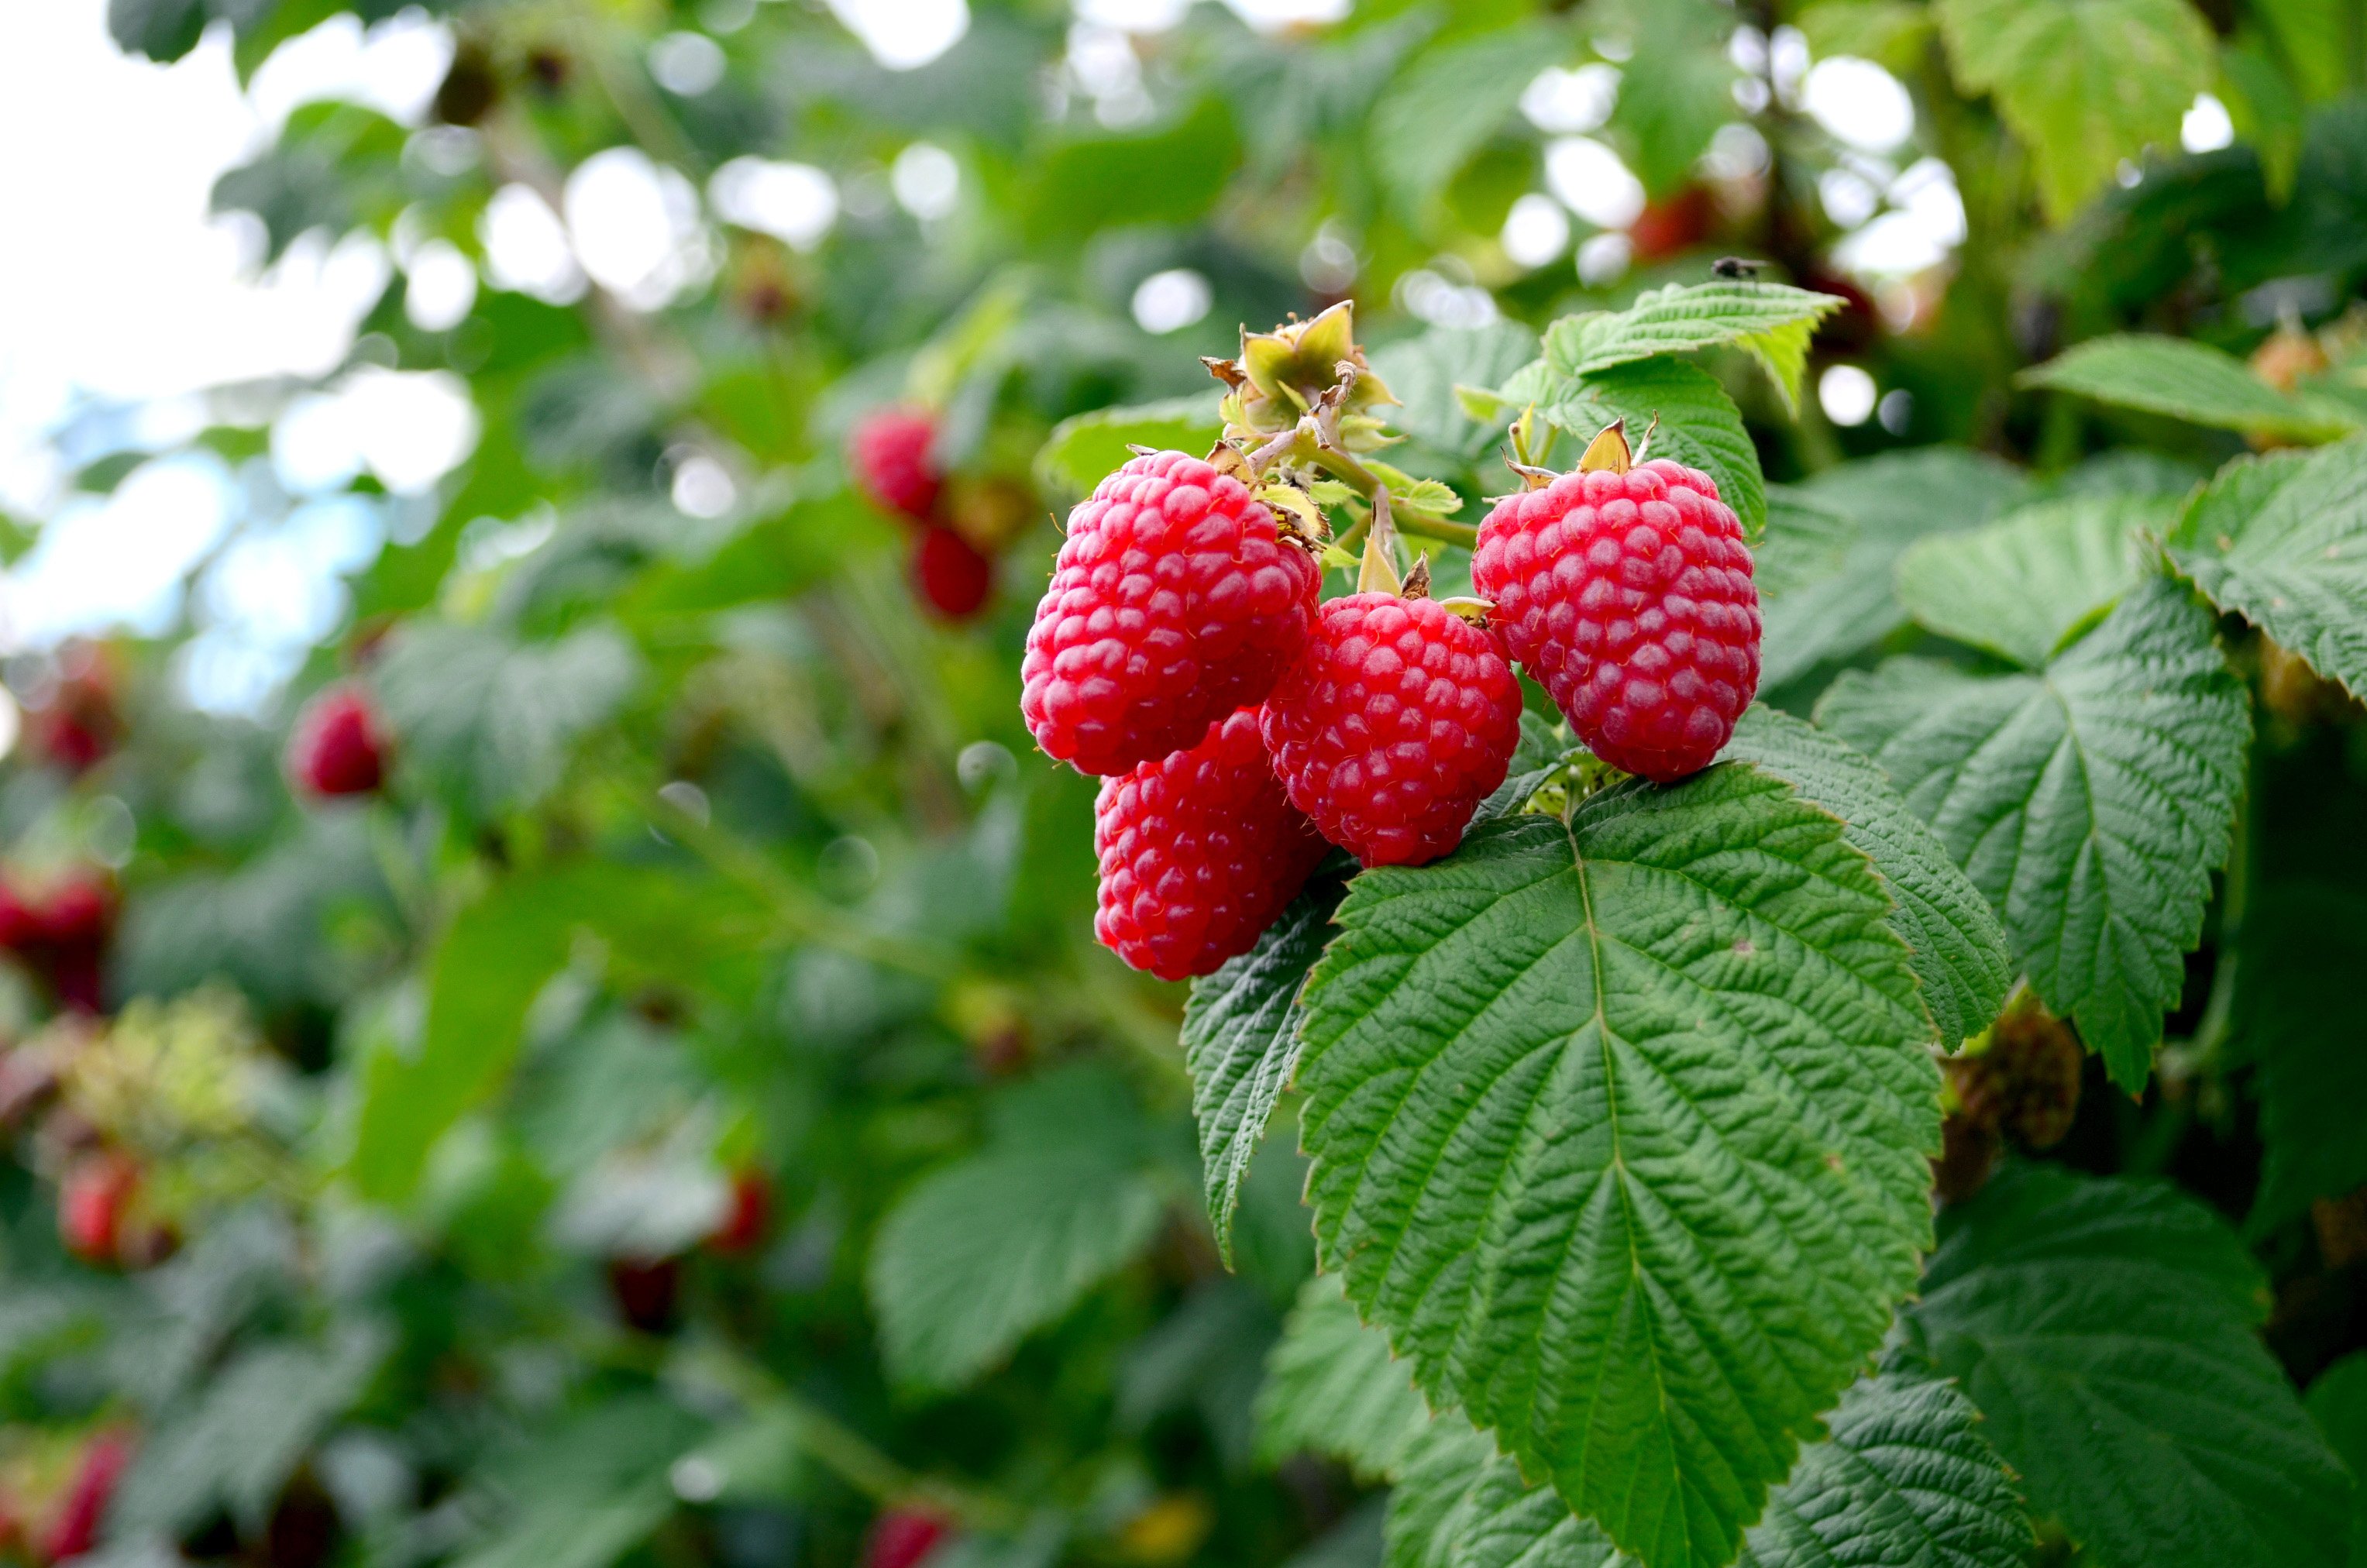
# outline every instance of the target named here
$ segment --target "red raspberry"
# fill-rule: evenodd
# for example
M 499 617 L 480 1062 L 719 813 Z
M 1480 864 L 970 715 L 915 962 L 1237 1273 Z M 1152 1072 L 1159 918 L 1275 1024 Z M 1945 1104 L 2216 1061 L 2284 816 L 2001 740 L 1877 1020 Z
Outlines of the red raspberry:
M 943 479 L 930 455 L 936 434 L 935 420 L 924 411 L 903 406 L 875 410 L 855 423 L 851 439 L 851 469 L 857 485 L 880 507 L 919 521 L 928 519 L 936 502 Z
M 926 605 L 946 619 L 959 621 L 979 614 L 991 595 L 994 564 L 953 528 L 935 524 L 924 525 L 915 542 L 912 558 L 913 587 Z
M 35 893 L 0 886 L 0 944 L 46 977 L 62 1003 L 78 1011 L 100 1011 L 103 999 L 103 961 L 115 914 L 112 891 L 103 879 L 90 872 L 75 872 Z
M 878 1516 L 865 1551 L 864 1568 L 914 1568 L 936 1550 L 949 1533 L 949 1525 L 941 1516 L 927 1507 L 908 1505 L 890 1507 Z
M 289 770 L 300 786 L 317 796 L 340 796 L 370 793 L 379 787 L 383 778 L 384 749 L 374 707 L 360 687 L 342 684 L 322 693 L 300 715 L 291 733 L 288 752 Z
M 1101 868 L 1096 937 L 1129 964 L 1172 980 L 1206 974 L 1249 948 L 1298 891 L 1329 848 L 1304 815 L 1287 800 L 1260 734 L 1257 709 L 1244 708 L 1207 728 L 1201 744 L 1104 781 L 1096 805 L 1095 846 Z
M 1369 592 L 1326 603 L 1306 652 L 1267 699 L 1262 729 L 1291 801 L 1312 818 L 1327 838 L 1351 851 L 1366 865 L 1423 863 L 1455 849 L 1478 805 L 1501 783 L 1519 739 L 1521 690 L 1496 634 L 1462 619 L 1433 600 Z
M 730 1205 L 722 1221 L 708 1239 L 710 1249 L 727 1256 L 742 1256 L 753 1250 L 763 1240 L 770 1225 L 773 1205 L 773 1185 L 764 1172 L 753 1167 L 742 1169 L 732 1178 Z
M 1473 565 L 1474 583 L 1497 604 L 1494 619 L 1513 656 L 1546 686 L 1582 742 L 1614 767 L 1668 784 L 1712 762 L 1755 694 L 1760 665 L 1761 622 L 1751 559 L 1738 521 L 1707 476 L 1668 460 L 1653 460 L 1622 474 L 1605 469 L 1563 475 L 1546 488 L 1506 497 L 1481 525 Z
M 130 1438 L 119 1432 L 105 1432 L 95 1437 L 85 1448 L 64 1501 L 41 1543 L 44 1560 L 54 1564 L 85 1555 L 96 1545 L 99 1529 L 119 1483 L 133 1454 Z
M 61 1238 L 69 1252 L 87 1262 L 111 1267 L 119 1261 L 126 1213 L 141 1183 L 139 1165 L 119 1152 L 108 1151 L 83 1157 L 71 1167 L 61 1181 L 58 1201 L 58 1218 Z
M 1041 750 L 1089 774 L 1116 774 L 1199 742 L 1212 723 L 1263 699 L 1302 649 L 1313 623 L 1320 572 L 1309 556 L 1282 537 L 1272 512 L 1236 479 L 1179 451 L 1137 457 L 1108 477 L 1071 513 L 1049 589 L 1038 605 L 1023 665 L 1023 713 Z

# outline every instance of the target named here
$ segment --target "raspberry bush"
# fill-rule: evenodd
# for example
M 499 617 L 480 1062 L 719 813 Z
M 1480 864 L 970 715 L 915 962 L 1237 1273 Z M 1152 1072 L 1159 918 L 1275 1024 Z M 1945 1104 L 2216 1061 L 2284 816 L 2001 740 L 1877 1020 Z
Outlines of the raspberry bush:
M 58 416 L 0 467 L 0 1562 L 345 1568 L 2341 1568 L 2367 1547 L 2367 1089 L 2351 991 L 2367 961 L 2367 36 L 2343 6 L 2248 0 L 1357 2 L 1263 31 L 1274 7 L 962 5 L 65 0 L 54 8 L 180 72 L 153 90 L 255 83 L 258 135 L 210 200 L 278 281 L 368 285 L 336 362 L 145 406 L 0 381 L 0 430 Z M 153 565 L 106 533 L 171 486 L 211 487 L 221 516 L 173 592 L 68 632 L 52 562 Z M 412 396 L 467 400 L 444 466 L 402 460 Z

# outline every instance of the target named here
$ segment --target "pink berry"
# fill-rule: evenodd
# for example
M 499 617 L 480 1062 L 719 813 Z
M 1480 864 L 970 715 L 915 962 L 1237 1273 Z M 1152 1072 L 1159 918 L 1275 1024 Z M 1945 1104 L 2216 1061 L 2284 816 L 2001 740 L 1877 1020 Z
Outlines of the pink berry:
M 70 1252 L 87 1262 L 111 1267 L 119 1260 L 125 1215 L 141 1182 L 141 1168 L 127 1156 L 112 1150 L 83 1156 L 68 1169 L 59 1184 L 58 1218 L 61 1239 Z
M 1319 834 L 1285 795 L 1259 732 L 1257 710 L 1245 707 L 1208 728 L 1201 744 L 1104 781 L 1096 805 L 1095 840 L 1101 876 L 1095 935 L 1129 964 L 1172 980 L 1206 974 L 1249 948 L 1298 891 L 1328 849 Z
M 943 479 L 930 454 L 936 436 L 936 421 L 925 411 L 906 407 L 890 407 L 873 411 L 857 422 L 851 437 L 851 470 L 855 482 L 880 508 L 917 520 L 928 519 L 937 501 Z
M 1481 525 L 1473 567 L 1475 586 L 1496 604 L 1494 619 L 1513 656 L 1546 688 L 1581 741 L 1614 767 L 1663 783 L 1682 778 L 1712 762 L 1757 691 L 1761 623 L 1750 558 L 1739 524 L 1707 476 L 1670 461 L 1654 459 L 1622 474 L 1606 470 L 1565 474 L 1545 488 L 1505 498 Z
M 1136 457 L 1108 477 L 1071 513 L 1049 588 L 1038 606 L 1023 664 L 1023 713 L 1041 750 L 1089 774 L 1117 774 L 1199 742 L 1211 724 L 1262 700 L 1297 655 L 1313 624 L 1320 572 L 1309 555 L 1282 536 L 1272 511 L 1236 479 L 1179 451 Z
M 86 1445 L 63 1504 L 40 1545 L 44 1561 L 59 1564 L 89 1552 L 97 1543 L 99 1529 L 118 1484 L 132 1456 L 130 1438 L 119 1432 L 102 1432 Z
M 289 772 L 303 790 L 319 796 L 340 796 L 371 793 L 382 783 L 385 750 L 375 708 L 360 687 L 349 684 L 332 687 L 314 699 L 300 716 L 291 734 L 288 755 Z
M 993 583 L 993 563 L 955 529 L 932 523 L 923 526 L 914 544 L 911 570 L 915 590 L 927 606 L 945 618 L 957 621 L 968 619 L 983 610 L 991 596 Z
M 1364 592 L 1325 604 L 1307 651 L 1272 693 L 1264 707 L 1263 735 L 1290 799 L 1331 839 L 1370 865 L 1424 863 L 1455 849 L 1478 805 L 1501 783 L 1519 738 L 1521 690 L 1497 636 L 1429 600 Z
M 864 1568 L 915 1568 L 939 1547 L 949 1533 L 949 1523 L 938 1514 L 925 1507 L 906 1505 L 887 1508 L 876 1520 L 864 1553 Z

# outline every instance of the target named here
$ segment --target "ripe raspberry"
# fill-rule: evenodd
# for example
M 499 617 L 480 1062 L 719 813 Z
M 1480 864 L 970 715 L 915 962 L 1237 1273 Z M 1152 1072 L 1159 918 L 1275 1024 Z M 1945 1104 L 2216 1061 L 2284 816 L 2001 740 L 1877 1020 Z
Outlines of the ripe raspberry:
M 950 1533 L 948 1522 L 934 1511 L 922 1506 L 906 1505 L 890 1507 L 878 1517 L 866 1547 L 863 1568 L 914 1568 L 930 1556 Z
M 1072 512 L 1049 589 L 1038 605 L 1023 665 L 1023 712 L 1041 750 L 1089 774 L 1116 774 L 1198 743 L 1213 722 L 1262 700 L 1299 652 L 1313 624 L 1320 573 L 1311 558 L 1281 536 L 1274 515 L 1240 480 L 1179 451 L 1164 451 L 1133 458 L 1106 479 Z
M 87 1262 L 112 1267 L 119 1260 L 126 1214 L 142 1179 L 139 1167 L 128 1156 L 108 1150 L 83 1157 L 67 1170 L 59 1186 L 58 1218 L 61 1238 L 69 1252 Z
M 1563 475 L 1546 487 L 1503 499 L 1479 529 L 1473 581 L 1497 606 L 1495 619 L 1511 651 L 1546 688 L 1583 743 L 1612 766 L 1667 784 L 1712 762 L 1757 690 L 1761 624 L 1751 558 L 1737 519 L 1707 476 L 1668 460 L 1653 460 L 1623 473 L 1603 469 Z
M 102 1432 L 86 1445 L 62 1505 L 41 1542 L 44 1561 L 57 1564 L 86 1554 L 96 1545 L 99 1529 L 118 1484 L 133 1454 L 130 1439 L 120 1432 Z
M 384 752 L 376 710 L 359 687 L 342 684 L 321 694 L 300 715 L 291 733 L 288 752 L 289 772 L 304 790 L 318 796 L 339 796 L 371 793 L 383 780 Z
M 1259 732 L 1258 711 L 1245 708 L 1207 728 L 1201 744 L 1104 781 L 1096 805 L 1095 847 L 1101 867 L 1096 937 L 1128 964 L 1171 980 L 1206 974 L 1249 948 L 1295 896 L 1328 850 L 1311 824 L 1286 798 Z
M 1423 863 L 1454 850 L 1478 803 L 1501 784 L 1519 739 L 1521 691 L 1498 637 L 1428 599 L 1367 592 L 1325 604 L 1307 651 L 1267 698 L 1262 729 L 1289 797 L 1331 839 L 1370 865 Z
M 103 962 L 114 916 L 114 897 L 107 883 L 94 873 L 77 872 L 36 891 L 0 886 L 0 944 L 46 978 L 62 1003 L 76 1011 L 96 1012 L 102 1009 Z
M 730 1205 L 721 1223 L 708 1239 L 710 1249 L 729 1257 L 751 1252 L 761 1243 L 769 1228 L 773 1206 L 773 1189 L 769 1178 L 760 1169 L 752 1167 L 742 1169 L 731 1180 Z
M 881 508 L 918 520 L 927 520 L 934 507 L 943 479 L 930 455 L 937 431 L 934 418 L 923 410 L 891 406 L 873 411 L 857 423 L 851 436 L 851 471 L 858 486 Z
M 924 525 L 914 543 L 911 568 L 914 589 L 926 605 L 946 619 L 959 621 L 976 615 L 986 604 L 991 593 L 994 564 L 957 531 L 940 524 Z

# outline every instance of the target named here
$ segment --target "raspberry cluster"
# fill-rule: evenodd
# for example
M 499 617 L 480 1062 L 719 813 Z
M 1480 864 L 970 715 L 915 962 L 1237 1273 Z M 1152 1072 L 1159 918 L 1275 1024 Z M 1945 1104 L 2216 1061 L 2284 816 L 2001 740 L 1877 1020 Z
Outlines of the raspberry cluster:
M 1547 690 L 1580 740 L 1612 766 L 1663 783 L 1681 779 L 1713 761 L 1757 690 L 1761 624 L 1751 558 L 1738 520 L 1706 475 L 1665 459 L 1618 471 L 1610 468 L 1572 473 L 1501 502 L 1481 525 L 1473 562 L 1473 582 L 1496 606 L 1495 619 L 1511 651 Z
M 914 593 L 923 604 L 947 621 L 965 621 L 981 613 L 991 601 L 996 555 L 1034 505 L 1006 479 L 958 479 L 945 473 L 935 455 L 940 424 L 928 411 L 912 407 L 891 406 L 873 411 L 855 424 L 849 442 L 849 470 L 855 486 L 875 506 L 910 525 L 912 536 L 909 573 Z

